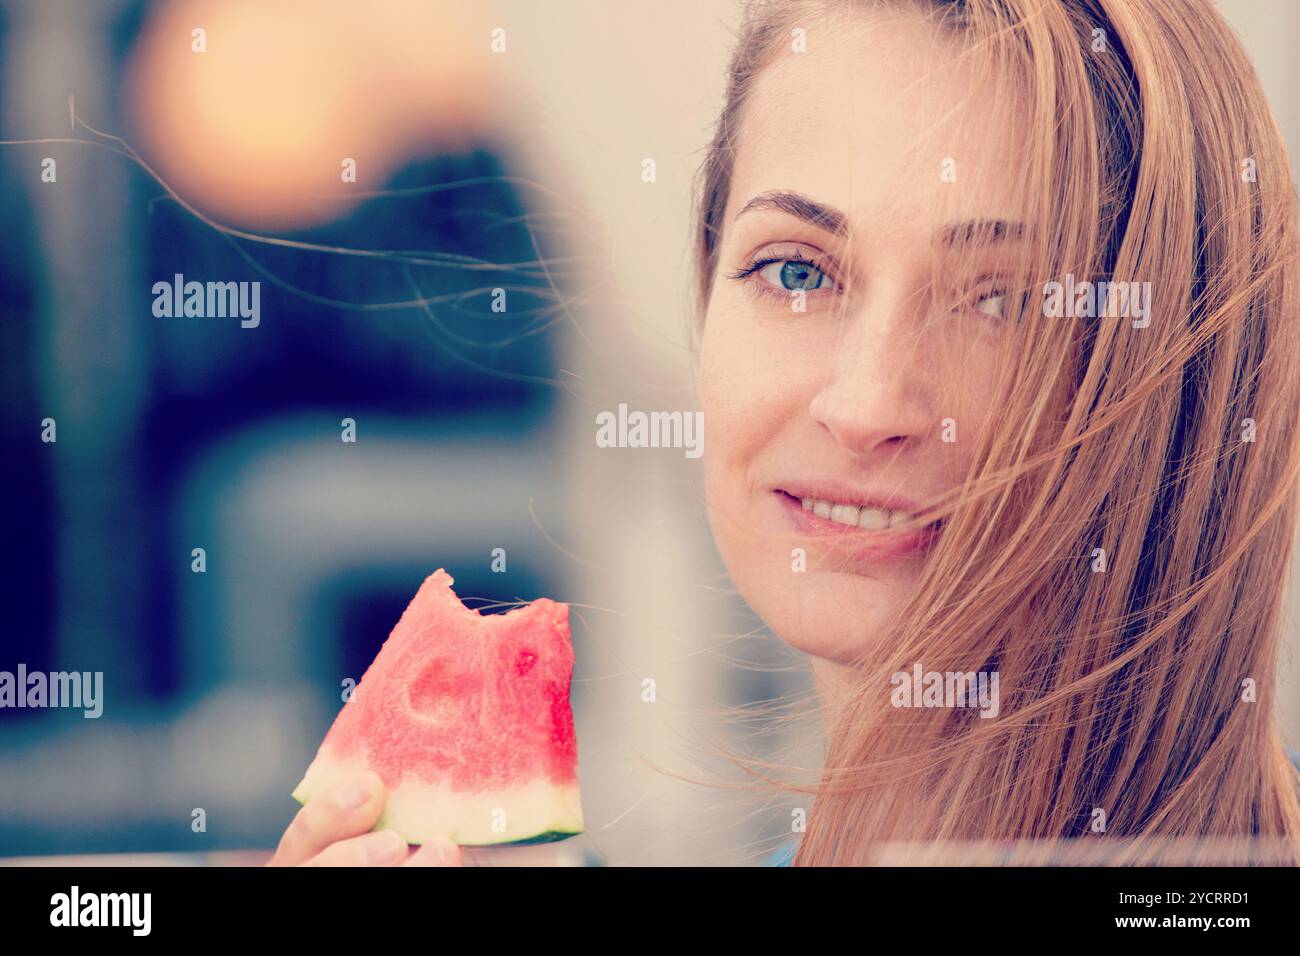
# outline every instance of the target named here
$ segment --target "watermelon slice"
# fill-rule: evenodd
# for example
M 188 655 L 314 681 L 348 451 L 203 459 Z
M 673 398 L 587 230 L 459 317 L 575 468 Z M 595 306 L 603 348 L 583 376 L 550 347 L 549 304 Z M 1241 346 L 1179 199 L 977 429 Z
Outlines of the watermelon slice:
M 414 845 L 440 835 L 464 846 L 540 842 L 568 837 L 583 830 L 577 770 L 577 746 L 569 696 L 573 661 L 567 605 L 543 598 L 501 615 L 484 615 L 463 605 L 452 590 L 453 579 L 441 568 L 426 579 L 335 720 L 292 797 L 304 804 L 316 793 L 367 767 L 377 773 L 388 788 L 388 804 L 375 829 L 394 829 Z

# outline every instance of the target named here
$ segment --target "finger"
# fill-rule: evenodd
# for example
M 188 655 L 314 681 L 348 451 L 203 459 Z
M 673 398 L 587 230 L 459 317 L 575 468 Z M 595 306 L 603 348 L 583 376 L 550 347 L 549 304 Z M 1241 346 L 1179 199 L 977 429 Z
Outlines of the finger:
M 298 865 L 319 853 L 335 842 L 362 834 L 372 829 L 382 812 L 386 797 L 382 781 L 373 771 L 365 771 L 312 798 L 300 810 L 283 835 L 270 865 L 277 866 Z
M 383 830 L 339 841 L 334 843 L 307 861 L 302 865 L 327 867 L 348 866 L 386 867 L 398 865 L 408 858 L 410 848 L 404 839 L 394 830 Z
M 434 839 L 422 845 L 401 865 L 419 867 L 458 867 L 463 865 L 462 851 L 460 846 L 447 839 Z

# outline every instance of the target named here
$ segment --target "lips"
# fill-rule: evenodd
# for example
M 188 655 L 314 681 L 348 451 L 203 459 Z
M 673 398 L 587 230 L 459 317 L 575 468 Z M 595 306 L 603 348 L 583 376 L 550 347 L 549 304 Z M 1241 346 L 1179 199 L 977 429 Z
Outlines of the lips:
M 908 521 L 924 508 L 920 504 L 897 495 L 871 495 L 834 482 L 816 485 L 790 485 L 774 489 L 773 493 L 787 523 L 797 533 L 818 539 L 822 546 L 844 559 L 867 562 L 906 558 L 925 552 L 934 544 L 942 530 L 942 520 L 919 528 L 903 529 L 896 527 Z

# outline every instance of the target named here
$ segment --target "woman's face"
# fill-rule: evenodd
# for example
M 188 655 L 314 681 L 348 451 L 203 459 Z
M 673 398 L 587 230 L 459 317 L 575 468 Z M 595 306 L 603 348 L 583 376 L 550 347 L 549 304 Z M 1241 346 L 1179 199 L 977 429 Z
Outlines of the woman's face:
M 1018 163 L 1011 109 L 954 58 L 954 42 L 914 14 L 887 18 L 856 17 L 851 28 L 808 25 L 807 53 L 785 52 L 759 76 L 745 111 L 701 347 L 700 390 L 708 437 L 705 471 L 711 525 L 728 570 L 745 599 L 786 642 L 819 657 L 842 661 L 865 650 L 914 587 L 926 552 L 942 531 L 891 531 L 888 524 L 925 507 L 962 478 L 990 408 L 996 359 L 1011 337 L 1000 317 L 998 270 L 1021 230 L 1013 180 Z

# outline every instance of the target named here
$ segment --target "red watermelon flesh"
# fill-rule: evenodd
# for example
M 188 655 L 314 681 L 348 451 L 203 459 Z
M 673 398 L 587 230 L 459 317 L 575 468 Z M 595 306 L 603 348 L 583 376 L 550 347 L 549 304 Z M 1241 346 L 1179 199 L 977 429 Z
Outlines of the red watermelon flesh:
M 338 715 L 293 796 L 301 803 L 365 767 L 377 772 L 388 788 L 388 806 L 374 829 L 395 829 L 414 845 L 440 835 L 466 846 L 560 839 L 583 831 L 577 771 L 577 745 L 569 697 L 573 661 L 567 605 L 543 598 L 504 614 L 484 615 L 461 604 L 452 589 L 453 579 L 441 568 L 426 579 Z

